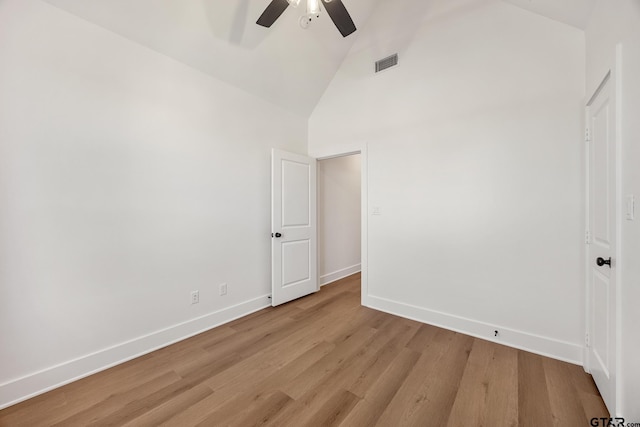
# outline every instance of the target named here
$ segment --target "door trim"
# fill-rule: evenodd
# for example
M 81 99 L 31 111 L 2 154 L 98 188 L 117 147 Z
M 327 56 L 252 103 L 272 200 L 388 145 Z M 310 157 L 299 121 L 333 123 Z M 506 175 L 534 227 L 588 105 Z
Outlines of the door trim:
M 615 162 L 616 172 L 616 203 L 615 203 L 617 219 L 616 224 L 616 251 L 617 255 L 616 266 L 616 279 L 615 283 L 616 291 L 616 315 L 615 319 L 616 325 L 616 398 L 614 413 L 615 411 L 616 416 L 621 416 L 621 410 L 622 382 L 621 377 L 622 333 L 621 329 L 622 321 L 622 310 L 621 291 L 623 259 L 622 252 L 622 226 L 623 222 L 621 217 L 623 202 L 622 176 L 622 140 L 621 136 L 622 122 L 622 76 L 621 72 L 622 68 L 622 44 L 617 44 L 615 55 L 614 74 L 615 78 L 614 91 L 616 114 L 616 121 L 615 125 L 616 137 L 616 158 Z

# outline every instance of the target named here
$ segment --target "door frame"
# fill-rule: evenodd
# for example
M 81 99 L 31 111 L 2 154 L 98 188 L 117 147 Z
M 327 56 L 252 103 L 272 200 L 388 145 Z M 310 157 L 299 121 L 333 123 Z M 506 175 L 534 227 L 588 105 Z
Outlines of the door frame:
M 616 298 L 614 302 L 615 340 L 614 346 L 615 372 L 615 387 L 614 406 L 612 416 L 620 416 L 620 398 L 622 390 L 620 378 L 621 360 L 621 311 L 622 255 L 622 220 L 620 216 L 623 211 L 622 182 L 621 94 L 621 71 L 622 51 L 621 45 L 617 45 L 611 66 L 605 72 L 603 78 L 599 80 L 597 87 L 590 92 L 584 110 L 584 127 L 586 132 L 589 120 L 588 115 L 590 106 L 606 83 L 611 84 L 611 93 L 615 110 L 615 121 L 614 125 L 615 137 L 614 141 L 616 153 L 614 162 L 615 172 L 615 191 L 614 216 L 616 221 L 615 232 L 616 239 L 615 248 L 616 252 L 615 263 L 616 272 L 613 285 L 616 292 Z M 592 369 L 592 362 L 590 355 L 589 338 L 592 334 L 591 325 L 591 318 L 590 267 L 593 261 L 590 256 L 589 246 L 590 242 L 590 200 L 591 178 L 590 162 L 591 148 L 589 138 L 585 135 L 585 148 L 584 152 L 585 176 L 584 194 L 585 200 L 584 218 L 585 232 L 584 272 L 585 300 L 585 338 L 583 356 L 583 367 L 586 372 L 590 373 Z
M 320 161 L 338 157 L 342 157 L 351 155 L 360 154 L 361 166 L 361 305 L 368 306 L 368 213 L 368 201 L 367 197 L 368 191 L 368 170 L 367 143 L 355 147 L 351 146 L 352 150 L 340 151 L 334 151 L 324 152 L 319 156 L 310 155 Z M 318 208 L 320 203 L 316 203 Z

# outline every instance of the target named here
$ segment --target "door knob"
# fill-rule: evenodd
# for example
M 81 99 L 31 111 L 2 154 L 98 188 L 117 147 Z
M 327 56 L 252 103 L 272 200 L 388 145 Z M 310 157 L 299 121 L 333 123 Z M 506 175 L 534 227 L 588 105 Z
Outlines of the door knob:
M 278 238 L 282 237 L 282 234 L 280 233 L 275 233 L 275 237 Z
M 609 257 L 606 261 L 604 258 L 600 257 L 598 257 L 596 261 L 597 265 L 601 267 L 605 265 L 608 265 L 610 269 L 611 267 L 611 257 Z

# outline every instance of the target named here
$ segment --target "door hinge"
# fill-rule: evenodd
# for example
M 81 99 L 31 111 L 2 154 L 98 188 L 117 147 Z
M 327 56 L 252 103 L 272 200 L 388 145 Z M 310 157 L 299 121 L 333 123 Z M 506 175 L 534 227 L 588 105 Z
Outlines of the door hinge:
M 586 142 L 590 142 L 591 140 L 590 132 L 589 128 L 586 128 L 585 131 L 585 140 Z
M 589 230 L 586 230 L 585 233 L 585 244 L 590 244 L 591 242 L 591 235 Z
M 589 347 L 590 345 L 590 340 L 589 333 L 586 333 L 585 336 L 585 343 L 586 347 Z

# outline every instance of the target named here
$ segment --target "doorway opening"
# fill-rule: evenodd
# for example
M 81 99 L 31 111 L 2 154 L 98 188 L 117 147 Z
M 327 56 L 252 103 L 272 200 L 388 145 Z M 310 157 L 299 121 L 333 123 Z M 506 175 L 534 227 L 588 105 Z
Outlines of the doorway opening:
M 362 165 L 360 152 L 322 159 L 318 159 L 317 176 L 318 192 L 317 196 L 318 240 L 318 273 L 319 285 L 323 286 L 361 271 L 362 267 L 361 238 L 361 204 L 362 184 L 361 179 Z

